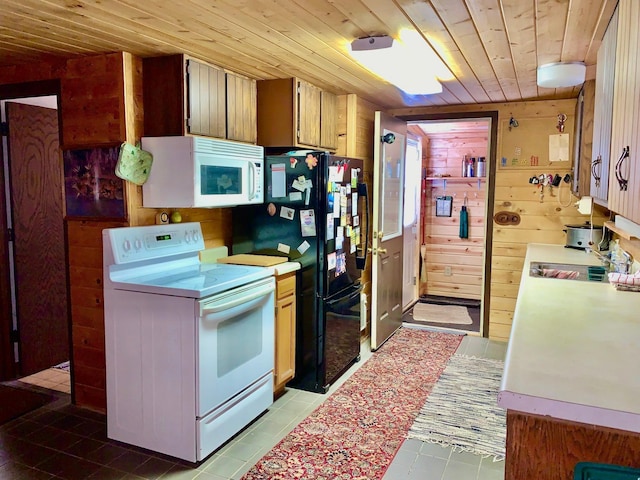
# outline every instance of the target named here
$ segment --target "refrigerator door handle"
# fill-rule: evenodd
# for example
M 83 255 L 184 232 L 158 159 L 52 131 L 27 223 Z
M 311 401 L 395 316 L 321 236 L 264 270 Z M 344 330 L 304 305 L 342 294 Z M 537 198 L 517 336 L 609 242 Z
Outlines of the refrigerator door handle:
M 354 291 L 345 296 L 341 296 L 337 298 L 326 301 L 327 305 L 331 306 L 340 303 L 344 302 L 347 300 L 355 299 L 360 297 L 360 293 L 361 293 L 364 287 L 360 284 L 356 284 L 349 288 Z
M 364 270 L 366 266 L 367 248 L 369 244 L 369 232 L 370 228 L 369 211 L 369 201 L 366 183 L 358 183 L 357 189 L 359 198 L 365 198 L 366 222 L 366 229 L 365 242 L 363 248 L 358 248 L 359 252 L 356 253 L 356 267 L 360 270 Z

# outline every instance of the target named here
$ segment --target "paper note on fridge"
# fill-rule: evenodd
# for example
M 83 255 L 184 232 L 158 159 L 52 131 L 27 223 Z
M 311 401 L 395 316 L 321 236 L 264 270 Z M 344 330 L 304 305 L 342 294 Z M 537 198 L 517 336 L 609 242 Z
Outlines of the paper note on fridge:
M 279 251 L 286 254 L 289 254 L 290 250 L 290 246 L 285 244 L 279 243 L 277 249 Z
M 301 201 L 302 199 L 302 192 L 298 191 L 294 192 L 290 192 L 289 195 L 289 200 L 293 202 L 296 201 Z
M 329 166 L 329 181 L 334 182 L 338 182 L 338 183 L 343 181 L 344 167 L 340 166 Z
M 327 255 L 327 264 L 328 262 L 327 269 L 330 270 L 335 269 L 336 267 L 337 260 L 336 256 L 336 252 L 334 252 Z
M 316 236 L 315 212 L 312 208 L 307 210 L 300 210 L 301 234 L 304 237 Z
M 297 249 L 300 254 L 304 254 L 310 247 L 310 245 L 305 239 L 297 248 Z
M 292 188 L 293 188 L 301 192 L 305 192 L 304 191 L 307 187 L 307 182 L 304 176 L 302 176 L 295 179 L 292 184 Z
M 272 174 L 272 198 L 277 198 L 286 197 L 286 177 L 285 164 L 274 164 L 271 166 Z
M 295 210 L 291 208 L 282 205 L 280 213 L 280 217 L 285 218 L 289 220 L 293 220 L 295 214 Z

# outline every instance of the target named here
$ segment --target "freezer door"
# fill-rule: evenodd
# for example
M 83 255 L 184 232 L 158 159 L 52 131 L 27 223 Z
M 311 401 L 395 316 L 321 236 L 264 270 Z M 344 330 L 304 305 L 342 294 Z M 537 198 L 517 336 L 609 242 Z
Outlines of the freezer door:
M 350 287 L 325 301 L 326 320 L 325 325 L 325 381 L 327 386 L 333 383 L 355 361 L 359 360 L 360 350 L 360 294 L 362 290 L 362 286 L 358 284 Z

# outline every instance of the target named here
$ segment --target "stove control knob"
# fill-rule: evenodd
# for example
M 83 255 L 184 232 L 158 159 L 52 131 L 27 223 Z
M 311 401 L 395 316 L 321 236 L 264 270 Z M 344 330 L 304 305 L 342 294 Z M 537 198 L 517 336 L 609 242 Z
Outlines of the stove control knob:
M 125 239 L 122 246 L 124 251 L 127 252 L 131 250 L 131 244 L 129 240 L 127 239 Z
M 199 241 L 200 237 L 198 232 L 195 229 L 193 232 L 193 238 L 195 242 Z
M 189 232 L 185 232 L 185 241 L 187 244 L 191 242 L 192 238 L 191 239 L 191 234 Z
M 134 246 L 136 250 L 140 250 L 142 247 L 142 241 L 138 238 L 136 238 L 134 242 Z

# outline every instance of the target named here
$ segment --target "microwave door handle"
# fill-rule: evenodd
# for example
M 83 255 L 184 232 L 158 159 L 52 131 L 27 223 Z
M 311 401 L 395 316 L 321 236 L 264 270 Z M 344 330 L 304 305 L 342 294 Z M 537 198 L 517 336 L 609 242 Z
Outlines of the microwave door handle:
M 256 176 L 256 168 L 252 161 L 248 161 L 250 174 L 250 186 L 251 188 L 249 196 L 249 200 L 253 200 L 256 196 L 256 184 L 255 180 Z

